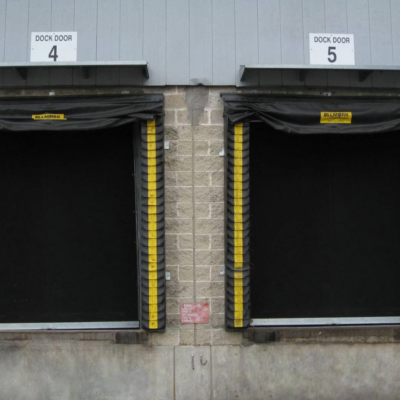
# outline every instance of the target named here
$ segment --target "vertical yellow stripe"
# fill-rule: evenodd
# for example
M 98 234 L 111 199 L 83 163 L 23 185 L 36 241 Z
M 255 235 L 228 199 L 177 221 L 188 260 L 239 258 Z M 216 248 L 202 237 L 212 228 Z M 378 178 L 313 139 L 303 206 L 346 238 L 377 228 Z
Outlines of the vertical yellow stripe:
M 149 255 L 148 268 L 149 290 L 148 300 L 149 306 L 149 329 L 158 329 L 158 287 L 157 272 L 158 256 L 157 233 L 158 226 L 157 221 L 157 214 L 158 210 L 156 201 L 150 201 L 150 197 L 157 198 L 156 177 L 156 156 L 155 143 L 156 127 L 155 120 L 147 121 L 147 150 L 148 172 L 148 235 L 148 249 Z
M 243 123 L 235 124 L 234 131 L 234 214 L 235 228 L 234 253 L 234 268 L 240 270 L 234 273 L 234 326 L 237 328 L 243 327 L 243 272 L 242 274 L 243 265 L 243 194 Z

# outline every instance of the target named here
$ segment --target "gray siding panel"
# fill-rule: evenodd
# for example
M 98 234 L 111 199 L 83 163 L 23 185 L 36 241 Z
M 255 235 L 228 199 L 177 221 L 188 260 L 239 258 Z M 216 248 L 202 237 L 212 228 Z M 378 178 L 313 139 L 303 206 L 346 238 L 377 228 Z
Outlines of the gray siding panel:
M 48 70 L 29 71 L 27 83 L 14 70 L 0 71 L 0 83 L 5 86 L 46 85 L 56 86 L 71 85 L 149 85 L 229 85 L 250 86 L 256 85 L 321 86 L 386 87 L 400 87 L 399 74 L 388 72 L 374 74 L 360 84 L 357 73 L 340 71 L 314 72 L 307 75 L 305 82 L 299 82 L 298 74 L 291 71 L 251 71 L 243 84 L 239 80 L 239 68 L 241 64 L 257 63 L 264 64 L 309 64 L 309 33 L 321 32 L 355 34 L 355 65 L 400 65 L 400 0 L 134 0 L 0 0 L 0 62 L 22 62 L 30 60 L 30 35 L 32 31 L 78 31 L 78 61 L 149 61 L 150 80 L 145 80 L 138 68 L 90 70 L 90 79 L 84 80 L 79 70 Z
M 369 18 L 369 0 L 354 0 L 348 2 L 347 6 L 348 22 L 348 33 L 354 34 L 355 46 L 355 61 L 356 65 L 371 65 L 370 31 Z M 351 73 L 350 85 L 354 87 L 370 87 L 372 84 L 372 79 L 370 75 L 364 82 L 359 82 L 358 75 L 355 73 Z
M 391 24 L 391 7 L 390 0 L 369 0 L 370 18 L 370 30 L 371 52 L 371 60 L 373 65 L 393 65 L 392 29 Z M 373 87 L 381 88 L 384 87 L 394 87 L 394 72 L 383 72 L 381 73 L 374 73 L 372 79 Z M 386 21 L 383 25 L 382 21 Z
M 120 61 L 138 61 L 143 60 L 143 0 L 121 0 L 120 21 Z M 134 68 L 122 68 L 120 72 L 120 84 L 129 85 L 141 85 L 143 82 L 143 76 L 141 70 Z
M 281 28 L 282 64 L 304 64 L 305 62 L 304 58 L 303 27 L 302 3 L 297 0 L 281 0 L 281 19 L 280 17 Z M 298 78 L 298 74 L 293 71 L 283 71 L 282 74 L 283 84 L 291 86 L 296 85 L 303 86 L 305 82 L 300 82 Z
M 212 85 L 212 0 L 190 0 L 190 84 L 197 85 L 195 84 Z
M 118 61 L 120 56 L 120 4 L 121 0 L 98 0 L 97 42 L 97 61 Z M 120 81 L 119 69 L 97 68 L 96 83 L 99 85 L 118 85 Z
M 189 83 L 189 72 L 190 68 L 189 63 L 189 31 L 189 0 L 169 0 L 167 3 L 167 38 L 166 49 L 167 53 L 166 58 L 166 68 L 167 84 L 188 85 Z
M 246 81 L 242 83 L 240 82 L 238 66 L 246 64 L 246 63 L 255 64 L 259 63 L 258 44 L 258 0 L 236 0 L 235 7 L 235 31 L 236 53 L 236 85 L 247 85 L 254 86 L 259 84 L 259 74 L 257 70 L 247 74 Z
M 166 7 L 166 0 L 144 0 L 144 25 L 143 42 L 144 40 L 143 55 L 144 61 L 149 62 L 149 69 L 150 79 L 144 83 L 146 84 L 153 85 L 165 85 L 166 81 Z
M 74 26 L 73 31 L 78 32 L 77 61 L 97 61 L 97 0 L 75 0 Z M 77 70 L 74 70 L 73 81 L 75 85 L 91 85 L 95 84 L 96 78 L 94 71 L 91 71 L 90 78 L 88 79 L 83 79 L 81 71 Z
M 259 64 L 281 64 L 281 49 L 280 26 L 280 0 L 258 0 L 258 32 L 259 54 Z M 270 72 L 260 71 L 259 74 L 260 85 L 272 85 L 274 86 L 281 85 L 282 81 L 282 71 L 272 71 Z
M 67 2 L 63 0 L 52 0 L 51 10 L 52 14 L 51 23 L 51 31 L 62 32 L 69 32 L 73 31 L 74 23 L 74 16 L 75 0 L 71 0 Z M 59 85 L 65 86 L 68 85 L 72 85 L 73 81 L 73 73 L 72 69 L 65 68 L 57 69 L 50 70 L 50 85 L 58 86 Z
M 324 2 L 317 0 L 303 0 L 303 20 L 304 62 L 306 64 L 310 64 L 310 57 L 309 34 L 312 33 L 325 33 L 325 9 Z M 305 85 L 322 85 L 326 86 L 328 83 L 328 71 L 315 71 L 307 75 Z
M 214 0 L 213 3 L 213 85 L 231 85 L 235 83 L 238 66 L 236 65 L 235 46 L 235 4 L 234 0 Z
M 31 32 L 45 32 L 51 30 L 51 14 L 52 4 L 51 0 L 37 0 L 33 1 L 31 0 L 29 8 L 29 16 L 28 39 L 28 46 L 26 59 L 30 59 Z M 34 69 L 28 72 L 27 85 L 30 86 L 49 86 L 49 78 L 50 74 L 48 69 Z

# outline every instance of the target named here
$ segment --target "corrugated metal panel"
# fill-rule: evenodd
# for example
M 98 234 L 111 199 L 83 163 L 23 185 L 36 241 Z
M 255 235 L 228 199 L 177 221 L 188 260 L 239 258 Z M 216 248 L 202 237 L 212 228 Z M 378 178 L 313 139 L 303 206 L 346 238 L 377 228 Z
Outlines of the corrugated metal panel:
M 236 65 L 243 65 L 247 63 L 251 64 L 255 64 L 259 63 L 258 44 L 258 0 L 236 0 L 235 7 L 235 18 L 236 52 Z M 258 71 L 252 71 L 246 78 L 245 85 L 254 86 L 259 84 L 259 75 Z M 239 70 L 237 68 L 236 73 L 236 85 L 244 84 L 240 82 Z
M 144 11 L 143 6 L 143 0 L 121 0 L 120 38 L 120 55 L 119 57 L 121 61 L 143 60 L 143 15 Z M 120 71 L 120 84 L 129 85 L 139 85 L 143 83 L 143 74 L 139 69 L 129 68 L 122 68 Z
M 51 20 L 52 0 L 36 0 L 34 1 L 30 1 L 29 6 L 29 20 L 27 36 L 28 43 L 26 55 L 26 59 L 29 60 L 30 54 L 31 32 L 45 32 L 51 30 Z M 48 86 L 50 81 L 49 80 L 50 75 L 49 70 L 34 70 L 30 71 L 26 82 L 27 86 Z
M 258 0 L 258 33 L 259 55 L 259 64 L 281 64 L 281 54 L 280 19 L 280 0 Z M 282 71 L 270 72 L 260 71 L 259 75 L 260 85 L 281 85 L 282 81 Z
M 79 32 L 78 33 L 77 60 L 82 61 L 97 61 L 97 0 L 75 0 L 74 25 L 73 31 Z M 93 72 L 88 79 L 83 79 L 81 72 L 75 69 L 73 79 L 74 85 L 93 85 L 96 81 L 96 77 Z M 53 25 L 53 29 L 58 31 L 57 27 Z
M 67 3 L 63 0 L 52 0 L 51 17 L 51 30 L 57 30 L 65 32 L 69 32 L 73 31 L 74 23 L 74 12 L 75 0 L 71 0 Z M 73 73 L 72 69 L 64 68 L 54 69 L 50 71 L 50 85 L 55 86 L 60 85 L 64 86 L 68 85 L 72 85 L 73 81 Z
M 212 61 L 213 57 L 212 50 L 212 0 L 190 0 L 190 84 L 195 84 L 212 85 Z
M 143 59 L 149 63 L 149 69 L 150 79 L 144 84 L 155 85 L 165 85 L 166 81 L 166 0 L 146 0 L 144 3 L 144 35 L 143 39 L 144 43 L 143 54 Z
M 230 85 L 235 84 L 236 74 L 238 67 L 236 64 L 235 49 L 235 4 L 234 0 L 214 0 L 213 3 L 213 85 Z
M 145 60 L 149 62 L 150 79 L 146 82 L 138 70 L 98 71 L 97 78 L 92 73 L 89 79 L 83 79 L 79 71 L 73 71 L 73 85 L 133 84 L 157 85 L 176 84 L 234 85 L 238 82 L 239 65 L 255 63 L 268 64 L 309 64 L 309 52 L 308 34 L 312 32 L 351 33 L 355 35 L 355 56 L 357 65 L 400 65 L 400 28 L 398 22 L 400 15 L 400 1 L 394 0 L 164 0 L 0 0 L 0 62 L 24 62 L 30 59 L 30 34 L 32 30 L 43 31 L 78 31 L 78 61 L 134 61 Z M 392 72 L 377 74 L 360 84 L 357 73 L 330 71 L 310 74 L 306 79 L 306 85 L 370 87 L 392 86 L 396 75 Z M 59 70 L 49 73 L 42 71 L 29 73 L 28 82 L 23 81 L 14 71 L 4 72 L 4 86 L 47 85 L 70 85 L 72 72 Z M 247 77 L 245 85 L 304 85 L 294 72 L 255 72 Z
M 188 0 L 169 0 L 167 3 L 167 51 L 166 68 L 167 84 L 189 85 L 189 31 L 189 4 Z

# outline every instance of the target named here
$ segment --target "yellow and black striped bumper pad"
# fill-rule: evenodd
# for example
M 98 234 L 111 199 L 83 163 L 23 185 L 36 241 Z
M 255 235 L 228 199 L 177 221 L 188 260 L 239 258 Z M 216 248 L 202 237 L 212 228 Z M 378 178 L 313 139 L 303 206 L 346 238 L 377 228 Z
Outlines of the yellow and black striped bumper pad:
M 249 240 L 250 229 L 249 224 L 250 217 L 249 198 L 250 191 L 249 172 L 249 123 L 239 123 L 234 125 L 229 124 L 228 128 L 227 145 L 227 222 L 226 230 L 227 240 L 226 267 L 226 324 L 228 329 L 240 329 L 248 327 L 250 323 L 250 277 Z
M 165 285 L 164 226 L 164 166 L 163 147 L 164 143 L 163 132 L 163 121 L 160 119 L 142 122 L 141 137 L 141 265 L 140 278 L 141 282 L 142 328 L 153 331 L 164 330 L 166 322 Z

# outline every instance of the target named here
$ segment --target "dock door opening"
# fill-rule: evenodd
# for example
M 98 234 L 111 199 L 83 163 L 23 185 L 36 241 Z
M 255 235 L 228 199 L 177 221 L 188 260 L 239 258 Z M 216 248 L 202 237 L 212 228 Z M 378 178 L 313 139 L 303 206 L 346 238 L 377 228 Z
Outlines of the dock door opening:
M 363 100 L 303 98 L 292 99 L 226 95 L 224 99 L 228 121 L 227 202 L 227 328 L 243 328 L 251 326 L 391 324 L 400 322 L 400 300 L 398 289 L 400 278 L 400 103 L 392 100 L 372 99 Z
M 0 268 L 1 277 L 0 329 L 63 329 L 140 328 L 157 331 L 165 330 L 164 200 L 162 96 L 155 95 L 113 97 L 9 99 L 0 101 Z

